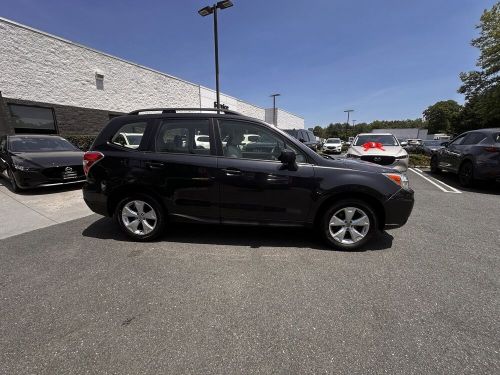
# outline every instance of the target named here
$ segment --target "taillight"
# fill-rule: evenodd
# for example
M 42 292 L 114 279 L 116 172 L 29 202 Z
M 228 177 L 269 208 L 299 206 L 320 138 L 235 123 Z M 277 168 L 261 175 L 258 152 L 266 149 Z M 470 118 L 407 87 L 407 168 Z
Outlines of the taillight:
M 488 152 L 500 152 L 500 147 L 496 147 L 488 146 L 489 147 L 484 147 L 483 149 Z
M 87 174 L 88 176 L 88 172 L 92 165 L 100 160 L 105 156 L 100 152 L 93 151 L 89 151 L 84 154 L 83 159 L 83 170 L 86 176 Z

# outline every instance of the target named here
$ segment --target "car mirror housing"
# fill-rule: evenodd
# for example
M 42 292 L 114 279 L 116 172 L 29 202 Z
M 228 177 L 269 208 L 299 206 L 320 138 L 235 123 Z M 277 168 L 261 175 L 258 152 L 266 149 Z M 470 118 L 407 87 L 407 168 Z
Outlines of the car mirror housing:
M 294 151 L 289 149 L 283 149 L 278 159 L 283 165 L 287 167 L 291 170 L 295 170 L 297 169 L 296 160 L 296 155 Z
M 450 142 L 442 142 L 440 145 L 444 147 L 448 147 L 449 143 Z

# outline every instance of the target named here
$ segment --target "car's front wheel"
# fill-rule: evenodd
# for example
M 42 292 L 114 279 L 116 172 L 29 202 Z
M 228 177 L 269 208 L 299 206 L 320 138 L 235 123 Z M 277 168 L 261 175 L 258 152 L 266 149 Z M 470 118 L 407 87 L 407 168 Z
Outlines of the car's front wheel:
M 146 241 L 151 240 L 159 236 L 163 229 L 165 221 L 165 214 L 162 205 L 154 199 L 146 195 L 138 194 L 124 199 L 118 204 L 115 213 L 115 217 L 120 227 L 128 236 L 137 241 Z
M 371 206 L 360 200 L 342 200 L 332 205 L 324 214 L 321 226 L 322 233 L 327 243 L 334 248 L 340 250 L 355 250 L 366 244 L 373 235 L 377 229 L 377 218 Z

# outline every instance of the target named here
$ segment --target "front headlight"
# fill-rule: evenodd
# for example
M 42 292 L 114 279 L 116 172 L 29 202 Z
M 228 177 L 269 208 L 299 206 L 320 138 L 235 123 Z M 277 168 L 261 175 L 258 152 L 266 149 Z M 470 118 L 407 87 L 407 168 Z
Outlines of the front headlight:
M 20 164 L 14 162 L 13 165 L 14 168 L 18 170 L 27 172 L 32 171 L 36 171 L 39 169 L 37 168 L 30 167 Z
M 396 160 L 401 160 L 410 158 L 409 157 L 409 155 L 407 154 L 405 155 L 403 155 L 395 157 Z
M 384 177 L 385 176 L 398 185 L 402 188 L 408 190 L 409 188 L 409 182 L 408 178 L 405 174 L 397 173 L 384 173 Z

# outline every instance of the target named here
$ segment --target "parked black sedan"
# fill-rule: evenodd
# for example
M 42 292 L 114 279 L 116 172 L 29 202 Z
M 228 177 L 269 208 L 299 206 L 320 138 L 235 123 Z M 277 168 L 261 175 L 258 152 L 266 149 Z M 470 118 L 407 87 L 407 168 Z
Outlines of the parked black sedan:
M 83 153 L 64 138 L 53 135 L 13 135 L 0 137 L 0 173 L 9 180 L 13 190 L 56 185 L 80 182 L 85 179 L 82 162 L 83 158 Z
M 460 184 L 463 186 L 470 186 L 476 180 L 500 180 L 500 128 L 493 128 L 491 129 L 483 129 L 466 132 L 458 136 L 450 142 L 443 143 L 444 148 L 435 152 L 431 158 L 431 172 L 438 173 L 443 170 L 458 174 Z

